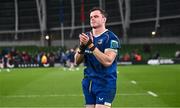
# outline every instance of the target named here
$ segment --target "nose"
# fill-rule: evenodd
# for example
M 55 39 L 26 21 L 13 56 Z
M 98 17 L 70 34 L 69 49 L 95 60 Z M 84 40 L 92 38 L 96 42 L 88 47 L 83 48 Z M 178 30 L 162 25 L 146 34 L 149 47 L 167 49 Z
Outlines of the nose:
M 92 18 L 89 20 L 92 21 L 94 19 Z
M 90 18 L 91 20 L 94 19 L 94 16 L 91 16 Z
M 91 20 L 92 23 L 94 21 L 94 17 L 92 17 Z

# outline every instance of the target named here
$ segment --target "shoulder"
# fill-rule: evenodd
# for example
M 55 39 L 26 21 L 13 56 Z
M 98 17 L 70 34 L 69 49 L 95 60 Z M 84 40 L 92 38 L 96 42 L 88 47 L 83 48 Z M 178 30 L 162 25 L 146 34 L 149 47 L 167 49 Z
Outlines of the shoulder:
M 109 30 L 108 29 L 105 33 L 107 36 L 108 34 L 109 40 L 114 40 L 118 42 L 119 43 L 120 42 L 118 36 L 111 31 Z
M 119 40 L 117 35 L 112 32 L 113 31 L 108 30 L 104 33 L 110 37 L 108 38 L 115 40 Z
M 106 33 L 109 37 L 109 41 L 111 48 L 120 48 L 120 41 L 117 35 L 115 35 L 112 31 L 108 30 Z

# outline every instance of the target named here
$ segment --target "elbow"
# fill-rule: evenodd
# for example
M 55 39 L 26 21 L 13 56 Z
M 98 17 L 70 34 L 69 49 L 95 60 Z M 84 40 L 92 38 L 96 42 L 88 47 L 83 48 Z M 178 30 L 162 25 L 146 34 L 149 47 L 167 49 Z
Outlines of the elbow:
M 77 65 L 81 64 L 83 62 L 83 58 L 79 57 L 76 58 L 75 56 L 75 62 L 73 62 Z
M 74 58 L 75 62 L 74 60 L 75 65 L 79 65 L 80 63 L 80 62 L 75 56 Z
M 75 65 L 79 65 L 80 63 L 79 57 L 77 53 L 76 53 L 74 57 L 75 62 L 74 60 Z
M 75 60 L 75 64 L 78 65 L 82 62 L 79 62 Z
M 104 68 L 105 67 L 108 67 L 112 65 L 112 62 L 107 62 L 103 63 Z

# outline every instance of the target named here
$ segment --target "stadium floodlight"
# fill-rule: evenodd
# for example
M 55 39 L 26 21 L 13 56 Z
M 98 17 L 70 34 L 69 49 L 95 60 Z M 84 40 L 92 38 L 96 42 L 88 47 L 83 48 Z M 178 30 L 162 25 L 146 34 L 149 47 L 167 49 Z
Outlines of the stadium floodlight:
M 47 40 L 49 40 L 49 35 L 46 35 L 45 38 Z
M 156 35 L 156 31 L 152 31 L 152 33 L 151 33 L 153 36 Z

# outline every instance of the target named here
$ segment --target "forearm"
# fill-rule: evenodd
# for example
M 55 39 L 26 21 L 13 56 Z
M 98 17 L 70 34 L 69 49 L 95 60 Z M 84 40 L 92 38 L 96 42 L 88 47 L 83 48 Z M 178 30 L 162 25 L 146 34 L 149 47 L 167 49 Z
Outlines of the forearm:
M 75 63 L 78 65 L 83 62 L 84 58 L 84 54 L 79 54 L 77 51 L 74 57 L 75 57 Z
M 113 52 L 105 53 L 101 52 L 98 48 L 95 48 L 93 52 L 93 54 L 99 62 L 105 66 L 106 67 L 110 66 L 113 62 L 115 58 L 116 54 Z M 112 53 L 113 53 L 113 54 L 112 55 Z

